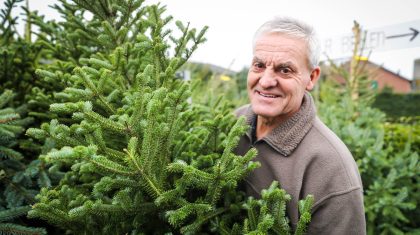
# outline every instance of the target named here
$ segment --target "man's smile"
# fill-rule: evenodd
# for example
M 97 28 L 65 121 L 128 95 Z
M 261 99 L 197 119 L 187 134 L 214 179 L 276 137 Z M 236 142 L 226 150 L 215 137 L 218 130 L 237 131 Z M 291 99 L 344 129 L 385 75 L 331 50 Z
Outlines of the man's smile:
M 273 94 L 268 93 L 260 92 L 262 91 L 255 90 L 255 91 L 257 94 L 266 98 L 277 98 L 281 96 Z

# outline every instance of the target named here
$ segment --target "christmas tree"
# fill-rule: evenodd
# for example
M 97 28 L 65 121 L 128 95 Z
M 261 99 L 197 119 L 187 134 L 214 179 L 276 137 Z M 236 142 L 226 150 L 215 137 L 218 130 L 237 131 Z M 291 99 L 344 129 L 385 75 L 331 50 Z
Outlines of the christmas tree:
M 18 218 L 26 214 L 30 208 L 28 205 L 35 202 L 35 195 L 38 193 L 39 185 L 47 186 L 48 177 L 44 172 L 39 170 L 39 165 L 36 160 L 30 161 L 20 152 L 19 144 L 23 141 L 19 139 L 21 134 L 25 131 L 25 127 L 32 121 L 30 118 L 20 118 L 19 109 L 14 109 L 10 107 L 6 107 L 13 99 L 15 94 L 10 90 L 5 90 L 0 96 L 0 176 L 1 192 L 0 203 L 0 234 L 45 234 L 45 230 L 41 228 L 33 228 L 26 226 L 20 224 Z
M 172 21 L 172 17 L 164 15 L 166 8 L 160 5 L 143 6 L 140 0 L 122 0 L 76 1 L 69 3 L 63 0 L 61 6 L 54 6 L 66 19 L 64 23 L 42 22 L 42 17 L 34 17 L 34 23 L 39 25 L 41 29 L 39 36 L 45 46 L 49 45 L 51 64 L 44 69 L 37 69 L 38 76 L 47 83 L 65 85 L 63 91 L 54 94 L 55 99 L 61 102 L 50 105 L 50 110 L 57 118 L 27 131 L 28 135 L 41 141 L 52 140 L 56 146 L 51 151 L 40 156 L 41 160 L 49 165 L 49 173 L 63 176 L 58 185 L 43 188 L 37 197 L 38 201 L 29 213 L 30 217 L 42 218 L 70 233 L 103 234 L 219 233 L 226 234 L 288 234 L 292 233 L 285 212 L 286 203 L 291 197 L 274 182 L 270 188 L 262 192 L 262 199 L 247 198 L 240 188 L 240 183 L 247 173 L 258 167 L 259 163 L 251 161 L 257 152 L 251 150 L 244 156 L 237 156 L 232 153 L 240 137 L 247 129 L 243 119 L 236 119 L 226 102 L 220 99 L 206 106 L 190 103 L 190 84 L 176 76 L 176 71 L 188 60 L 199 44 L 203 43 L 206 29 L 197 30 L 177 21 L 175 34 L 168 26 Z M 309 197 L 299 205 L 301 218 L 295 233 L 302 234 L 310 219 L 310 211 L 313 199 Z
M 43 121 L 30 114 L 37 110 L 45 113 L 51 101 L 43 106 L 34 106 L 29 103 L 30 97 L 33 92 L 42 88 L 35 74 L 35 70 L 39 67 L 43 52 L 42 46 L 32 41 L 31 35 L 30 12 L 24 6 L 25 28 L 22 36 L 17 30 L 18 17 L 14 17 L 13 10 L 23 1 L 19 0 L 6 0 L 0 12 L 0 53 L 1 57 L 0 64 L 0 234 L 45 234 L 45 229 L 29 227 L 28 224 L 36 224 L 36 221 L 28 221 L 26 214 L 30 209 L 30 205 L 35 203 L 35 196 L 41 188 L 50 186 L 52 180 L 46 170 L 44 163 L 37 158 L 42 149 L 41 145 L 24 135 L 27 128 L 38 126 Z

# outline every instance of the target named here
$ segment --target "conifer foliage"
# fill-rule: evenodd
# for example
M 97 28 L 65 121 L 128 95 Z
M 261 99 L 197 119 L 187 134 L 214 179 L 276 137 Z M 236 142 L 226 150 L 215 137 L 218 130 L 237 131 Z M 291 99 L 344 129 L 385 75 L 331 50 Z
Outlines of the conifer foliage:
M 28 205 L 35 202 L 35 196 L 38 192 L 38 185 L 48 186 L 41 180 L 49 178 L 42 172 L 44 177 L 38 178 L 38 183 L 34 179 L 40 172 L 38 166 L 37 161 L 28 162 L 25 157 L 21 152 L 17 151 L 19 143 L 19 137 L 25 131 L 25 127 L 31 122 L 31 118 L 21 118 L 17 110 L 6 106 L 11 103 L 15 95 L 11 90 L 5 90 L 0 96 L 0 183 L 1 187 L 0 208 L 0 234 L 45 234 L 45 230 L 41 228 L 33 228 L 17 224 L 16 218 L 26 215 L 30 208 Z
M 365 193 L 364 197 L 367 228 L 367 234 L 419 234 L 419 228 L 418 212 L 417 206 L 420 202 L 419 185 L 420 176 L 419 171 L 419 153 L 414 147 L 416 143 L 410 132 L 402 134 L 407 138 L 401 143 L 397 136 L 401 134 L 396 130 L 388 130 L 388 128 L 397 128 L 398 125 L 387 122 L 385 113 L 371 107 L 372 100 L 376 95 L 369 82 L 367 73 L 364 68 L 366 62 L 359 59 L 363 51 L 359 49 L 362 32 L 356 21 L 353 30 L 356 42 L 354 46 L 350 72 L 345 68 L 333 65 L 334 72 L 343 76 L 347 83 L 341 87 L 336 84 L 323 83 L 320 92 L 320 101 L 317 106 L 322 119 L 346 144 L 351 151 L 359 167 Z M 413 124 L 410 129 L 414 131 Z
M 41 228 L 33 228 L 26 225 L 28 221 L 25 217 L 30 208 L 30 204 L 35 203 L 35 196 L 41 187 L 49 187 L 51 181 L 41 162 L 37 159 L 41 146 L 34 143 L 27 137 L 23 135 L 29 126 L 35 126 L 37 122 L 36 118 L 28 116 L 31 110 L 28 104 L 28 94 L 37 84 L 35 70 L 38 64 L 42 48 L 31 40 L 31 25 L 27 22 L 23 35 L 17 32 L 17 22 L 18 18 L 14 16 L 13 11 L 22 0 L 6 0 L 0 11 L 0 123 L 0 234 L 45 234 L 45 230 Z M 29 17 L 29 11 L 25 8 L 25 16 Z M 30 19 L 26 18 L 26 22 Z
M 256 152 L 252 149 L 244 156 L 237 156 L 232 153 L 240 137 L 247 129 L 243 119 L 236 119 L 224 101 L 219 100 L 208 107 L 190 104 L 190 85 L 174 74 L 188 59 L 198 46 L 205 41 L 204 34 L 207 28 L 198 31 L 180 22 L 176 22 L 178 38 L 168 27 L 173 17 L 164 17 L 165 7 L 158 5 L 144 6 L 140 0 L 109 0 L 89 1 L 75 0 L 72 4 L 62 0 L 62 7 L 55 7 L 67 18 L 61 29 L 72 28 L 72 32 L 57 30 L 50 26 L 58 24 L 52 22 L 42 23 L 39 17 L 33 21 L 41 26 L 40 38 L 46 42 L 53 40 L 57 45 L 50 45 L 51 58 L 58 57 L 49 68 L 37 71 L 38 76 L 45 81 L 62 81 L 66 88 L 53 96 L 61 102 L 50 105 L 50 110 L 58 117 L 38 128 L 32 128 L 27 131 L 27 135 L 42 141 L 51 140 L 56 144 L 53 150 L 40 156 L 41 160 L 49 165 L 49 172 L 63 177 L 58 185 L 43 188 L 37 197 L 38 201 L 29 213 L 30 217 L 41 218 L 71 233 L 80 234 L 143 234 L 186 233 L 260 234 L 265 233 L 292 234 L 285 212 L 285 206 L 290 197 L 274 183 L 263 195 L 262 199 L 246 199 L 238 184 L 248 172 L 259 166 L 251 160 Z M 300 207 L 301 219 L 296 232 L 301 235 L 309 222 L 312 199 L 310 196 Z M 89 11 L 90 19 L 85 16 Z

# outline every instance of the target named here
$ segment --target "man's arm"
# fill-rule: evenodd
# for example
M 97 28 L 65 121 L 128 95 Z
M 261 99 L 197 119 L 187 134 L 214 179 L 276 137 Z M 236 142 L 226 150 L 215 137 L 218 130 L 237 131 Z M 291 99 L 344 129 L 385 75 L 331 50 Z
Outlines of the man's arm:
M 355 189 L 343 192 L 339 192 L 331 194 L 314 205 L 313 209 L 312 220 L 308 228 L 307 234 L 321 234 L 325 235 L 334 234 L 347 235 L 345 234 L 354 235 L 362 235 L 366 234 L 366 226 L 363 202 L 363 194 L 360 188 Z

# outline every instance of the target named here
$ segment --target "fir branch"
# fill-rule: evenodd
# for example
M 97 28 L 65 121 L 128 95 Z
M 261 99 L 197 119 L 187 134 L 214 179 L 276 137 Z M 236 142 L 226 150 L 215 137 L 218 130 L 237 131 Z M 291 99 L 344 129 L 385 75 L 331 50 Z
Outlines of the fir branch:
M 213 218 L 222 214 L 226 212 L 228 210 L 225 208 L 219 208 L 216 210 L 212 211 L 208 213 L 202 214 L 191 224 L 186 226 L 183 226 L 181 229 L 181 233 L 187 234 L 190 233 L 195 233 L 199 230 L 202 225 Z
M 190 23 L 188 22 L 186 27 L 184 27 L 181 21 L 176 21 L 176 26 L 181 30 L 182 34 L 181 38 L 173 42 L 177 43 L 177 45 L 175 49 L 175 52 L 174 57 L 180 57 L 181 55 L 181 54 L 185 48 L 188 40 L 187 39 L 189 28 Z
M 50 105 L 50 111 L 57 113 L 64 114 L 72 114 L 72 113 L 80 111 L 84 106 L 84 104 L 83 102 L 80 102 L 76 103 L 55 103 Z
M 28 227 L 20 225 L 9 223 L 0 223 L 0 234 L 8 234 L 27 235 L 45 235 L 47 234 L 46 230 L 42 228 L 38 228 Z
M 110 20 L 108 19 L 109 15 L 108 8 L 103 6 L 103 0 L 100 1 L 99 5 L 98 7 L 98 2 L 94 2 L 92 5 L 92 2 L 84 0 L 75 0 L 73 1 L 83 9 L 86 9 L 93 13 L 95 16 L 103 20 Z
M 103 105 L 107 108 L 109 113 L 112 114 L 116 113 L 115 112 L 115 109 L 109 104 L 103 96 L 103 95 L 100 94 L 95 85 L 93 82 L 82 68 L 77 67 L 75 69 L 76 79 L 81 79 L 79 80 L 83 81 L 84 85 L 91 90 Z
M 157 206 L 161 206 L 165 204 L 173 203 L 179 206 L 181 206 L 187 203 L 187 201 L 181 196 L 184 194 L 187 187 L 184 185 L 182 181 L 179 180 L 175 183 L 176 185 L 175 189 L 169 190 L 164 192 L 158 197 L 154 200 L 154 202 Z
M 101 178 L 101 180 L 94 185 L 92 193 L 95 195 L 98 195 L 113 191 L 113 190 L 122 188 L 126 187 L 135 188 L 140 187 L 137 181 L 131 180 L 132 179 L 120 178 L 112 178 L 108 176 L 106 176 Z
M 46 82 L 50 82 L 58 80 L 58 78 L 56 74 L 52 72 L 46 70 L 38 69 L 37 68 L 36 73 L 37 75 L 43 78 Z
M 18 183 L 16 183 L 7 177 L 1 178 L 3 177 L 0 177 L 4 184 L 9 186 L 8 189 L 10 190 L 9 193 L 12 191 L 16 191 L 16 194 L 14 195 L 19 195 L 23 197 L 25 201 L 29 203 L 27 204 L 32 204 L 35 202 L 34 197 L 35 195 Z M 16 163 L 23 166 L 24 165 L 20 162 L 14 162 Z M 20 172 L 21 175 L 24 175 L 22 174 L 24 173 Z M 1 170 L 0 172 L 1 174 Z
M 105 140 L 104 140 L 101 128 L 98 127 L 100 126 L 94 126 L 94 130 L 92 134 L 93 140 L 94 138 L 94 143 L 98 146 L 100 151 L 105 153 L 106 149 L 107 149 Z
M 206 195 L 206 201 L 209 201 L 212 205 L 216 204 L 216 203 L 220 197 L 221 192 L 223 185 L 222 181 L 224 177 L 222 175 L 222 168 L 220 162 L 217 162 L 215 166 L 212 168 L 214 169 L 213 176 L 213 183 L 210 182 L 210 186 L 208 188 Z
M 194 38 L 193 43 L 194 43 L 191 49 L 185 49 L 185 53 L 183 60 L 179 63 L 179 67 L 183 65 L 191 56 L 196 49 L 197 49 L 199 44 L 204 43 L 206 40 L 204 36 L 204 35 L 208 29 L 208 26 L 205 26 L 200 32 L 198 35 L 193 37 Z M 194 33 L 192 32 L 190 31 L 190 33 Z
M 140 204 L 142 205 L 137 205 L 134 207 L 124 208 L 124 210 L 122 210 L 122 206 L 120 205 L 98 204 L 94 204 L 92 208 L 93 213 L 106 214 L 104 213 L 110 214 L 113 216 L 118 216 L 125 217 L 130 215 L 133 216 L 143 215 L 146 214 L 151 211 L 156 210 L 156 206 L 151 202 L 147 202 L 145 203 Z M 126 207 L 130 205 L 131 204 L 125 204 Z
M 126 154 L 125 156 L 124 152 L 119 151 L 111 148 L 106 147 L 104 150 L 103 154 L 107 154 L 107 156 L 109 156 L 114 159 L 117 160 L 122 160 L 126 158 Z
M 249 234 L 256 235 L 263 234 L 267 234 L 274 224 L 274 220 L 272 216 L 270 214 L 266 214 L 267 212 L 262 209 L 266 207 L 262 207 L 260 215 L 260 220 L 258 224 L 257 229 L 256 231 L 253 231 Z
M 43 159 L 50 163 L 59 162 L 63 161 L 72 162 L 76 160 L 84 158 L 88 158 L 93 155 L 96 151 L 96 147 L 92 146 L 89 147 L 79 146 L 73 148 L 71 147 L 66 146 L 61 149 L 57 151 L 52 151 L 47 154 Z
M 156 198 L 157 197 L 161 196 L 162 192 L 158 187 L 149 177 L 144 171 L 142 167 L 140 165 L 139 159 L 136 154 L 135 149 L 131 148 L 130 147 L 130 151 L 125 150 L 129 157 L 129 158 L 136 168 L 140 176 L 146 180 L 147 181 L 143 184 L 146 186 L 146 189 L 150 189 L 148 191 L 151 195 L 152 196 Z M 130 141 L 132 145 L 136 138 L 134 137 L 132 137 Z
M 20 115 L 16 113 L 10 113 L 6 114 L 0 114 L 0 124 L 7 124 L 15 120 L 20 118 Z M 7 126 L 3 126 L 4 129 Z
M 71 223 L 72 221 L 67 214 L 63 211 L 57 208 L 51 207 L 51 206 L 44 203 L 38 203 L 31 207 L 33 208 L 28 213 L 28 217 L 31 218 L 41 218 L 53 224 L 58 225 L 58 226 L 67 228 L 71 227 Z
M 110 160 L 105 157 L 100 155 L 97 155 L 92 157 L 91 162 L 95 164 L 97 166 L 111 173 L 114 173 L 123 175 L 127 176 L 131 176 L 135 175 L 135 172 L 129 171 L 127 171 L 126 167 Z
M 3 222 L 10 221 L 15 218 L 19 217 L 26 214 L 30 209 L 30 207 L 28 206 L 20 206 L 22 207 L 17 207 L 6 210 L 0 211 L 0 222 Z
M 38 139 L 40 140 L 45 138 L 48 134 L 45 130 L 40 129 L 36 128 L 30 128 L 26 131 L 26 135 L 27 135 L 33 138 Z
M 85 201 L 83 205 L 79 206 L 73 208 L 68 211 L 68 215 L 70 219 L 75 220 L 87 218 L 89 213 L 92 212 L 93 202 L 91 201 Z
M 247 211 L 248 216 L 246 222 L 247 220 L 246 227 L 244 223 L 244 228 L 251 229 L 256 229 L 257 227 L 257 223 L 258 223 L 256 214 L 255 213 L 257 206 L 258 208 L 258 203 L 255 199 L 251 198 L 248 199 L 248 200 L 243 206 Z
M 107 21 L 103 21 L 102 24 L 103 30 L 104 28 L 105 33 L 107 33 L 110 38 L 111 38 L 114 45 L 118 45 L 119 43 L 117 41 L 117 34 L 115 30 L 111 24 Z
M 166 215 L 170 224 L 176 227 L 180 224 L 190 215 L 194 213 L 197 214 L 207 213 L 211 211 L 212 209 L 211 205 L 207 204 L 199 203 L 187 203 L 187 204 L 178 209 L 166 212 Z
M 300 217 L 296 228 L 295 235 L 301 235 L 305 234 L 306 229 L 311 220 L 311 209 L 314 202 L 314 198 L 312 195 L 308 195 L 304 200 L 300 200 L 299 203 L 299 209 Z
M 136 4 L 136 6 L 133 5 L 134 0 L 128 0 L 128 2 L 123 1 L 124 5 L 125 6 L 121 7 L 122 17 L 115 23 L 116 29 L 120 29 L 124 23 L 125 24 L 128 25 L 130 21 L 129 20 L 131 16 L 135 9 L 140 8 L 141 2 L 140 4 Z M 138 3 L 137 0 L 136 3 Z
M 97 113 L 93 111 L 85 111 L 84 114 L 87 118 L 93 121 L 98 124 L 103 128 L 107 130 L 113 131 L 119 133 L 117 134 L 125 135 L 127 132 L 127 128 L 125 127 L 121 124 L 104 117 Z
M 12 159 L 18 161 L 22 160 L 24 158 L 22 154 L 19 152 L 10 148 L 2 146 L 0 146 L 0 158 L 7 159 Z
M 214 178 L 215 177 L 211 174 L 204 171 L 202 171 L 194 167 L 189 165 L 185 162 L 181 160 L 177 160 L 177 161 L 168 165 L 168 171 L 176 173 L 176 172 L 183 173 L 185 177 L 187 177 L 191 179 L 190 183 L 197 186 L 208 186 L 207 183 L 209 183 L 213 182 Z M 204 179 L 204 183 L 198 183 L 203 181 Z M 192 183 L 195 182 L 197 183 Z
M 45 170 L 41 169 L 39 173 L 39 175 L 37 181 L 39 187 L 42 188 L 47 188 L 51 187 L 51 180 L 49 176 L 48 175 Z
M 0 96 L 0 108 L 2 108 L 13 99 L 13 98 L 17 95 L 12 92 L 14 91 L 8 90 L 6 89 Z
M 227 166 L 229 166 L 233 158 L 230 155 L 232 151 L 236 146 L 239 141 L 239 136 L 244 133 L 247 128 L 245 125 L 245 120 L 243 117 L 238 119 L 238 120 L 232 128 L 228 135 L 227 139 L 226 140 L 226 145 L 221 158 L 221 165 L 222 169 L 220 170 L 224 171 Z

